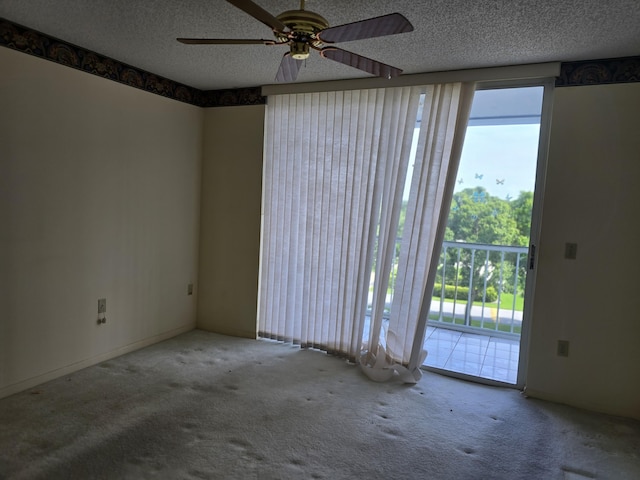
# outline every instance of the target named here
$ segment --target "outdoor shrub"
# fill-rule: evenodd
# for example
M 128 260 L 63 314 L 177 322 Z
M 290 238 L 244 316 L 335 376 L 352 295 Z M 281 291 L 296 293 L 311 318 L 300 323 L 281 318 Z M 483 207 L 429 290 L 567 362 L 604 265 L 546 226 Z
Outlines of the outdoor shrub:
M 469 291 L 468 287 L 463 287 L 459 286 L 456 291 L 456 287 L 452 285 L 445 285 L 444 297 L 448 299 L 454 299 L 454 297 L 458 300 L 468 300 Z M 439 298 L 442 292 L 442 284 L 434 284 L 434 292 L 433 296 Z
M 467 287 L 458 286 L 457 288 L 453 285 L 445 285 L 444 294 L 444 298 L 449 299 L 464 300 L 468 300 L 469 288 Z M 487 286 L 484 302 L 491 303 L 497 301 L 498 295 L 497 290 L 492 286 Z M 436 283 L 434 286 L 433 297 L 440 298 L 442 291 L 442 284 Z M 473 300 L 482 302 L 483 298 L 483 291 L 478 291 Z
M 491 303 L 497 301 L 498 295 L 497 290 L 492 286 L 487 286 L 484 301 L 487 303 Z M 479 291 L 476 296 L 475 301 L 482 301 L 483 299 L 483 292 Z

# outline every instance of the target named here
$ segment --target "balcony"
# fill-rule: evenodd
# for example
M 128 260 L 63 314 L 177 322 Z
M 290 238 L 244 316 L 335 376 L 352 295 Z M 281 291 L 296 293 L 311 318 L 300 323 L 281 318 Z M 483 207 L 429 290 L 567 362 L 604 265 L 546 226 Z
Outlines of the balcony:
M 424 347 L 429 352 L 424 365 L 513 384 L 516 384 L 524 303 L 523 295 L 525 283 L 528 251 L 527 247 L 476 244 L 459 242 L 444 242 L 442 250 L 432 298 Z M 393 289 L 398 258 L 396 257 L 392 267 L 385 312 L 389 312 L 393 298 Z M 395 251 L 399 252 L 400 238 Z
M 528 251 L 527 247 L 474 244 L 458 242 L 444 242 L 429 317 L 430 324 L 483 334 L 491 333 L 509 338 L 519 338 L 522 324 L 523 297 L 526 275 L 526 262 Z

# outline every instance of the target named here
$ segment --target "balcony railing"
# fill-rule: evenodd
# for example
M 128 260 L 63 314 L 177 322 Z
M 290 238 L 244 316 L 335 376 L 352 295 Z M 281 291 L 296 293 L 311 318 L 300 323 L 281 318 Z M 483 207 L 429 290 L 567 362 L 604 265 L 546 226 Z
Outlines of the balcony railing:
M 525 247 L 477 244 L 458 242 L 444 242 L 438 268 L 429 316 L 429 324 L 466 331 L 473 331 L 510 336 L 519 336 L 521 332 L 524 290 L 528 249 Z M 392 266 L 385 312 L 388 316 L 393 299 L 393 291 L 397 270 L 398 256 L 396 252 Z M 401 239 L 397 239 L 396 251 L 398 253 Z

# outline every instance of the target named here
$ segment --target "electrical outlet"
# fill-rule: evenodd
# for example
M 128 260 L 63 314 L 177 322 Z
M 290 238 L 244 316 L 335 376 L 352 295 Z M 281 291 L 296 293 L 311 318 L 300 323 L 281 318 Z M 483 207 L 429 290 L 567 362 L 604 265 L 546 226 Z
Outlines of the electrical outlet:
M 106 313 L 106 298 L 103 298 L 98 300 L 98 314 L 101 314 Z
M 566 243 L 565 246 L 565 258 L 568 259 L 576 259 L 577 255 L 577 244 L 575 243 Z
M 188 295 L 192 295 L 193 293 L 193 284 L 191 283 L 189 284 L 188 285 L 187 291 Z
M 563 340 L 558 340 L 557 349 L 557 354 L 558 356 L 567 357 L 569 356 L 569 341 Z

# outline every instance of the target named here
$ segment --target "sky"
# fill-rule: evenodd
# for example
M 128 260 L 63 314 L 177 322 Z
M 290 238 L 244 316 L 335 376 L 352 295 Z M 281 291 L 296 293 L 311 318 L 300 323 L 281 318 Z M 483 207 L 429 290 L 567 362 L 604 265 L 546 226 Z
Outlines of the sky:
M 455 185 L 454 193 L 469 188 L 483 187 L 490 195 L 509 200 L 517 198 L 521 191 L 534 191 L 538 146 L 539 124 L 518 124 L 510 125 L 468 126 Z M 404 190 L 403 200 L 408 200 L 411 179 L 409 171 Z M 416 156 L 418 129 L 416 129 L 412 149 L 411 158 Z
M 455 192 L 466 188 L 483 187 L 492 195 L 505 199 L 515 199 L 521 191 L 534 191 L 538 146 L 539 124 L 516 125 L 469 126 L 466 133 L 464 145 L 455 186 Z
M 475 92 L 454 191 L 456 192 L 469 188 L 483 187 L 490 195 L 509 200 L 517 198 L 522 191 L 534 192 L 543 90 L 541 86 L 526 87 L 504 88 L 479 90 Z M 419 128 L 415 128 L 411 156 L 415 156 Z M 404 200 L 408 200 L 410 181 L 410 173 L 405 184 Z

